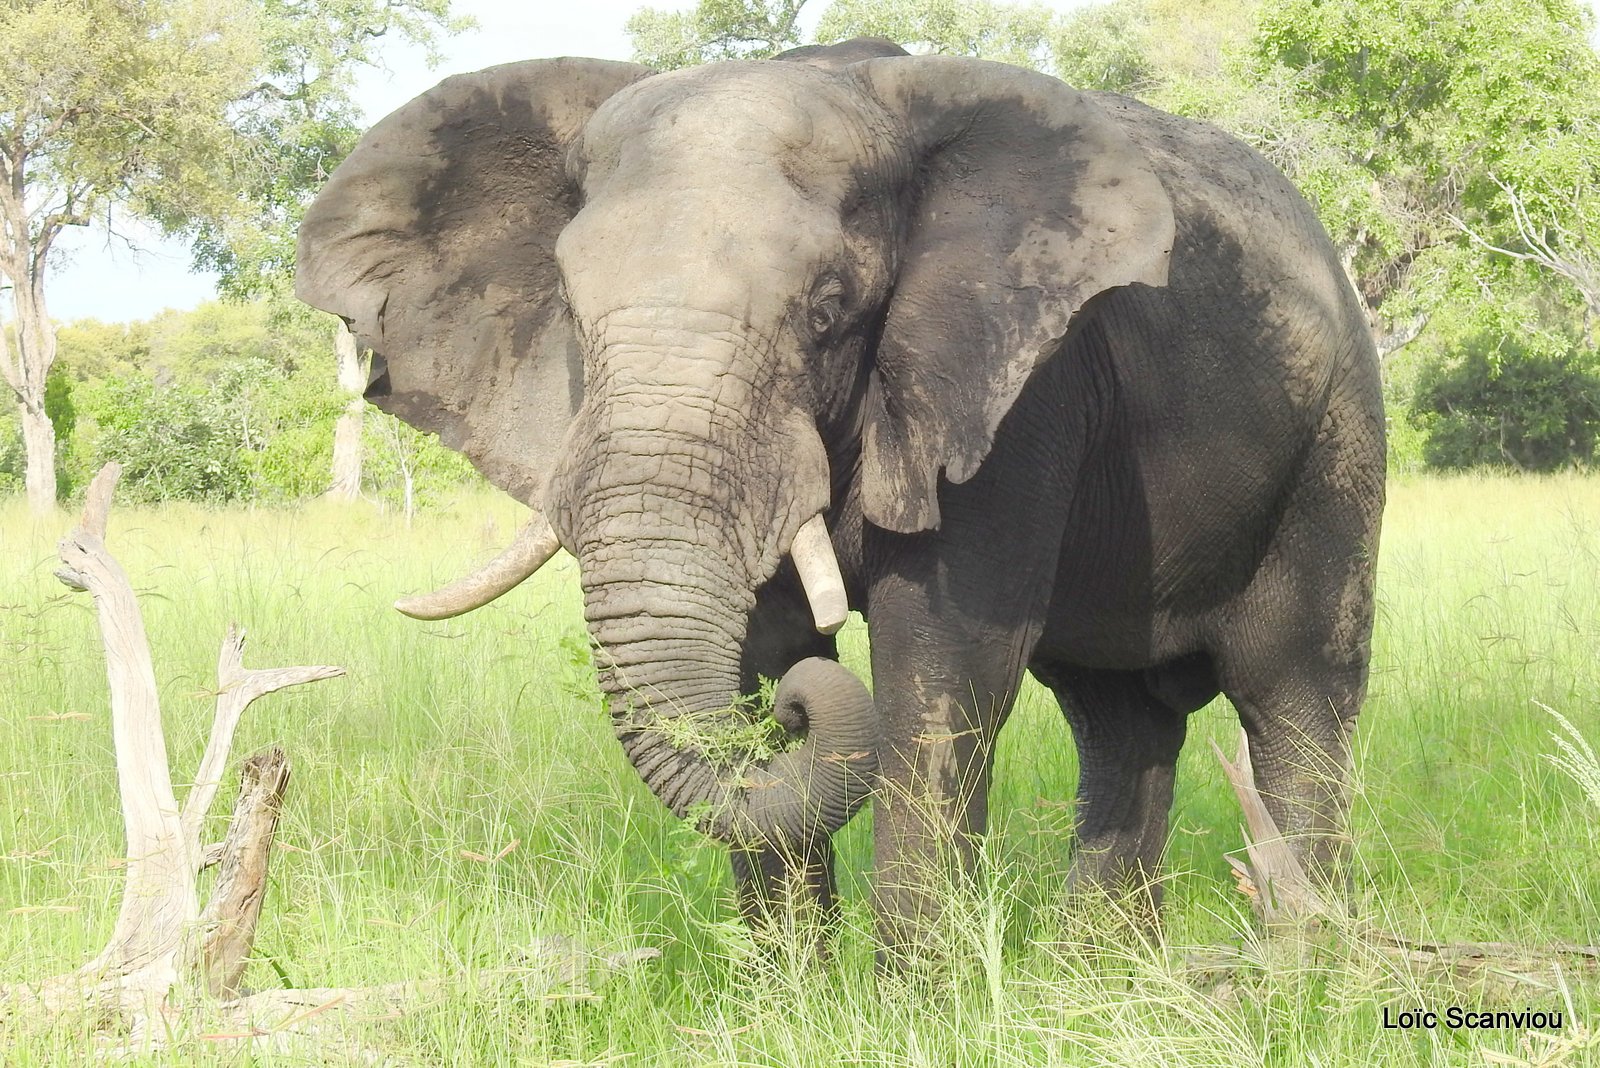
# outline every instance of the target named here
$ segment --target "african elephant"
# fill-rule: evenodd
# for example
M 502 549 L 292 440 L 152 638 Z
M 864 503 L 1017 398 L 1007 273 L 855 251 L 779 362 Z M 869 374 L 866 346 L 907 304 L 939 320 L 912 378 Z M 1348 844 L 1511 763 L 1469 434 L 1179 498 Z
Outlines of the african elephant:
M 1386 456 L 1377 364 L 1365 321 L 1322 227 L 1291 183 L 1252 150 L 1215 128 L 1001 63 L 912 55 L 879 40 L 662 73 L 632 64 L 568 58 L 514 63 L 448 79 L 377 124 L 329 180 L 300 227 L 297 295 L 344 318 L 374 354 L 371 400 L 465 453 L 488 478 L 536 510 L 515 544 L 481 572 L 403 607 L 428 618 L 464 612 L 512 588 L 562 546 L 576 556 L 601 685 L 626 753 L 661 801 L 731 845 L 743 906 L 754 913 L 795 890 L 832 902 L 831 834 L 874 796 L 874 903 L 890 950 L 916 940 L 934 907 L 928 874 L 968 868 L 985 822 L 993 745 L 1027 668 L 1058 695 L 1080 754 L 1078 882 L 1143 886 L 1160 861 L 1186 716 L 1223 692 L 1238 710 L 1267 805 L 1303 857 L 1324 871 L 1337 856 L 1351 733 L 1365 690 Z M 729 716 L 762 675 L 782 678 L 774 713 L 798 742 L 766 764 L 732 770 L 673 740 L 672 717 Z M 873 694 L 836 662 L 833 638 L 849 606 L 869 620 Z

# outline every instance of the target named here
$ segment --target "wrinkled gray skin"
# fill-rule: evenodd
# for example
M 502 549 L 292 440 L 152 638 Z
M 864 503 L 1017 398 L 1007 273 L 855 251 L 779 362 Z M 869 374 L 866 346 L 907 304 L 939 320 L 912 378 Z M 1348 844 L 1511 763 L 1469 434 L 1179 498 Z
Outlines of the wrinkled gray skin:
M 581 566 L 586 615 L 621 741 L 646 782 L 668 804 L 732 843 L 745 906 L 753 911 L 796 887 L 831 903 L 831 835 L 874 788 L 877 910 L 890 949 L 914 943 L 930 909 L 929 873 L 969 866 L 984 823 L 993 744 L 1027 668 L 1056 691 L 1080 752 L 1078 881 L 1139 886 L 1160 861 L 1186 716 L 1222 691 L 1237 706 L 1267 805 L 1303 855 L 1325 868 L 1336 856 L 1350 736 L 1366 680 L 1385 454 L 1375 352 L 1329 242 L 1305 202 L 1270 164 L 1219 130 L 1004 65 L 952 57 L 908 57 L 887 42 L 859 41 L 759 62 L 732 62 L 660 75 L 634 65 L 577 59 L 528 61 L 449 79 L 378 124 L 328 182 L 300 231 L 299 296 L 347 319 L 377 355 L 369 398 L 469 455 L 490 479 L 545 513 Z M 715 710 L 805 660 L 785 681 L 779 716 L 805 743 L 741 779 L 666 741 L 652 718 Z M 802 522 L 824 514 L 854 608 L 869 618 L 875 700 L 833 659 L 834 641 L 815 632 L 786 550 Z

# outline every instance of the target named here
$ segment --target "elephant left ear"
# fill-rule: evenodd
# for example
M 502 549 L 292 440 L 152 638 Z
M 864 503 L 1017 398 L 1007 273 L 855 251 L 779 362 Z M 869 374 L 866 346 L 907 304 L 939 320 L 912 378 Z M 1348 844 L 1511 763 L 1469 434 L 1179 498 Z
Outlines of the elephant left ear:
M 1102 109 L 1058 80 L 1013 66 L 959 57 L 919 56 L 866 60 L 848 70 L 907 133 L 914 154 L 902 259 L 877 352 L 878 387 L 864 438 L 863 504 L 867 519 L 882 528 L 907 533 L 939 527 L 937 488 L 940 471 L 954 484 L 971 479 L 991 448 L 997 428 L 1036 367 L 1056 354 L 1084 303 L 1103 291 L 1130 284 L 1165 285 L 1176 225 L 1170 200 L 1144 154 Z

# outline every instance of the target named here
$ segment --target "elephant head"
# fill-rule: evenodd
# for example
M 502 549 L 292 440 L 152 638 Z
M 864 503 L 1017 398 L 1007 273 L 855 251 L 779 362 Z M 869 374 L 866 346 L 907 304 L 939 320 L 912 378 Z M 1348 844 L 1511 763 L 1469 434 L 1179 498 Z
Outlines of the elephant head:
M 843 586 L 825 523 L 841 487 L 858 494 L 866 521 L 896 533 L 938 528 L 938 478 L 970 479 L 1031 372 L 1060 348 L 1078 311 L 1099 292 L 1132 283 L 1163 284 L 1174 230 L 1170 202 L 1140 153 L 1094 104 L 1054 79 L 987 61 L 906 55 L 881 42 L 857 42 L 839 49 L 801 50 L 788 62 L 730 62 L 660 75 L 635 65 L 576 59 L 529 61 L 448 79 L 373 127 L 308 211 L 300 236 L 297 294 L 345 318 L 375 355 L 371 400 L 466 453 L 487 477 L 544 514 L 486 571 L 412 609 L 450 615 L 504 592 L 564 544 L 580 561 L 588 625 L 619 734 L 644 780 L 680 815 L 710 803 L 706 829 L 732 842 L 792 842 L 837 829 L 865 796 L 877 736 L 870 698 L 859 682 L 832 661 L 802 661 L 783 678 L 775 713 L 804 743 L 739 777 L 670 742 L 662 718 L 727 710 L 739 687 L 741 647 L 757 590 L 792 556 L 823 631 L 844 619 Z

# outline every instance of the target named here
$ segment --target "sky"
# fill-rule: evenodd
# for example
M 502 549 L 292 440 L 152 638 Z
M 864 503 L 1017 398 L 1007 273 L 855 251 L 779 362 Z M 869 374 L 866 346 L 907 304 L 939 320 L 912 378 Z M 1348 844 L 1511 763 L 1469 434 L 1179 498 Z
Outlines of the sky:
M 422 50 L 391 45 L 383 52 L 384 70 L 366 70 L 357 82 L 356 97 L 369 125 L 447 76 L 514 60 L 569 55 L 628 60 L 632 50 L 622 26 L 639 7 L 692 8 L 691 0 L 456 0 L 455 11 L 478 21 L 475 29 L 442 41 L 443 60 L 430 70 Z M 189 309 L 215 296 L 215 276 L 191 271 L 189 248 L 136 223 L 118 224 L 114 236 L 103 227 L 69 228 L 58 241 L 59 259 L 47 282 L 46 295 L 51 316 L 59 322 L 88 317 L 117 322 L 148 318 L 165 308 Z M 813 0 L 801 20 L 808 34 L 827 4 Z M 1064 11 L 1081 5 L 1086 0 L 1047 0 L 1048 5 Z
M 443 62 L 430 69 L 423 50 L 392 45 L 382 52 L 386 70 L 366 69 L 357 82 L 356 97 L 369 125 L 447 76 L 519 59 L 573 55 L 625 60 L 632 54 L 623 26 L 630 15 L 650 0 L 455 0 L 455 13 L 473 16 L 478 28 L 442 41 Z M 149 226 L 118 221 L 115 236 L 104 227 L 68 228 L 57 241 L 61 259 L 47 278 L 46 299 L 51 317 L 59 322 L 88 317 L 117 322 L 149 318 L 167 307 L 189 309 L 215 296 L 215 275 L 192 272 L 189 248 L 184 242 L 165 240 Z M 656 7 L 693 7 L 693 3 L 655 0 Z

